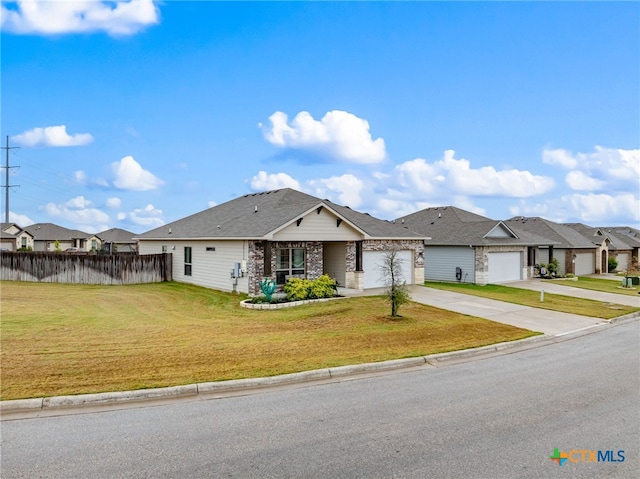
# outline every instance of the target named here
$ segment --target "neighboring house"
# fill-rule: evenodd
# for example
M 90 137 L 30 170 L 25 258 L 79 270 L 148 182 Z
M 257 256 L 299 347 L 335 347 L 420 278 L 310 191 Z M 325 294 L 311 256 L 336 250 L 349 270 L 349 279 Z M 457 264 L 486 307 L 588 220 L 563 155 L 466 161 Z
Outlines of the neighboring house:
M 60 251 L 64 251 L 69 248 L 77 248 L 81 251 L 98 251 L 101 247 L 102 241 L 100 237 L 77 230 L 72 230 L 50 223 L 38 223 L 25 228 L 34 238 L 34 251 L 56 251 L 56 240 Z
M 0 249 L 2 250 L 17 251 L 21 249 L 33 249 L 34 246 L 33 237 L 30 233 L 14 223 L 0 223 Z
M 595 258 L 594 273 L 604 273 L 608 272 L 608 268 L 609 248 L 611 243 L 611 239 L 601 228 L 593 227 L 580 223 L 566 223 L 565 225 L 579 233 L 591 241 L 597 248 Z
M 526 279 L 532 276 L 535 263 L 535 252 L 539 246 L 553 244 L 553 241 L 488 218 L 451 206 L 424 209 L 415 213 L 399 218 L 395 222 L 421 234 L 425 239 L 424 265 L 425 281 L 456 281 L 480 284 L 497 283 Z
M 102 241 L 102 250 L 111 253 L 133 253 L 137 252 L 137 242 L 134 238 L 137 234 L 126 230 L 118 228 L 112 228 L 98 233 L 97 235 Z
M 408 283 L 422 284 L 423 278 L 423 241 L 420 235 L 400 226 L 292 189 L 287 188 L 246 195 L 137 236 L 140 254 L 173 253 L 173 276 L 175 280 L 222 290 L 257 294 L 261 292 L 259 282 L 266 277 L 272 278 L 282 285 L 289 277 L 304 277 L 312 280 L 326 273 L 336 279 L 340 286 L 359 290 L 383 286 L 386 280 L 381 274 L 380 267 L 385 249 L 396 248 L 403 263 L 404 280 Z
M 617 263 L 616 271 L 627 271 L 630 269 L 638 267 L 638 263 L 640 246 L 640 230 L 629 227 L 601 227 L 600 229 L 605 232 L 611 241 L 609 248 L 610 255 L 615 255 Z
M 568 274 L 583 275 L 606 272 L 607 266 L 607 249 L 609 240 L 591 232 L 589 238 L 572 227 L 554 222 L 540 217 L 526 217 L 518 216 L 504 222 L 510 227 L 515 228 L 547 238 L 554 244 L 542 245 L 534 252 L 534 262 L 539 263 L 549 263 L 554 257 L 558 262 L 558 275 L 564 275 Z M 601 268 L 604 263 L 604 270 Z

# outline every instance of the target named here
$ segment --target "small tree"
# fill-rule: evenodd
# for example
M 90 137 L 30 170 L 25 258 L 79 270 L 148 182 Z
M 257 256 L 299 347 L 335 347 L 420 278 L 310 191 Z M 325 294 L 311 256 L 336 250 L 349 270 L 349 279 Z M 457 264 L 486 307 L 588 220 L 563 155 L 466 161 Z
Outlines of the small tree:
M 614 272 L 616 269 L 618 265 L 618 263 L 616 257 L 612 256 L 609 256 L 608 259 L 608 272 Z
M 60 244 L 59 240 L 55 240 L 54 243 L 54 248 L 56 252 L 57 252 L 61 251 Z
M 401 280 L 403 269 L 403 260 L 400 258 L 398 249 L 393 248 L 385 251 L 382 263 L 379 267 L 380 273 L 387 287 L 385 291 L 384 295 L 390 303 L 391 307 L 391 317 L 399 317 L 398 311 L 401 305 L 408 303 L 411 299 L 410 292 L 406 282 Z

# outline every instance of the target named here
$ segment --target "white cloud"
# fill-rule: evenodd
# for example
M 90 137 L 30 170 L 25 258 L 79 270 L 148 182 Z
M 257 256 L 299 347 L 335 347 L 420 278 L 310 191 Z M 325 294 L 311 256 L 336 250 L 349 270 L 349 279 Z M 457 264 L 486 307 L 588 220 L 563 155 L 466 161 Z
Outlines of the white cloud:
M 588 194 L 572 194 L 546 200 L 530 205 L 523 201 L 518 206 L 512 206 L 509 210 L 513 216 L 540 216 L 561 223 L 565 222 L 580 221 L 594 226 L 616 224 L 626 224 L 630 221 L 640 222 L 640 199 L 635 195 L 628 193 L 616 195 L 592 193 Z
M 602 189 L 606 184 L 606 182 L 590 177 L 582 171 L 576 171 L 578 170 L 569 172 L 566 176 L 566 182 L 572 190 L 590 191 L 594 191 Z
M 113 36 L 123 36 L 135 34 L 145 27 L 159 22 L 159 12 L 153 0 L 137 0 L 110 2 L 92 0 L 56 1 L 26 0 L 19 0 L 15 9 L 9 9 L 3 5 L 0 12 L 2 29 L 8 31 L 19 34 L 42 34 L 47 35 L 103 31 Z
M 77 183 L 81 184 L 85 184 L 87 181 L 87 176 L 85 172 L 81 170 L 78 170 L 74 172 L 74 178 Z
M 362 202 L 361 193 L 364 186 L 363 182 L 352 174 L 345 174 L 341 176 L 335 176 L 330 178 L 314 180 L 309 181 L 309 187 L 313 190 L 312 194 L 321 198 L 326 198 L 332 200 L 335 194 L 335 203 L 355 208 L 359 207 Z
M 543 162 L 574 170 L 567 174 L 566 181 L 570 188 L 575 190 L 592 191 L 602 191 L 608 193 L 612 191 L 623 193 L 632 189 L 637 192 L 640 188 L 640 149 L 629 150 L 606 148 L 596 145 L 592 153 L 581 153 L 573 154 L 565 150 L 544 150 L 543 155 Z M 548 158 L 562 158 L 557 161 L 552 161 Z
M 326 113 L 320 121 L 316 120 L 306 111 L 299 112 L 288 125 L 288 117 L 285 113 L 277 111 L 269 117 L 271 127 L 265 130 L 265 139 L 272 144 L 282 148 L 305 151 L 330 156 L 329 160 L 334 159 L 363 164 L 373 164 L 382 162 L 386 156 L 385 144 L 382 138 L 373 140 L 369 131 L 369 122 L 345 111 L 335 110 Z
M 559 166 L 566 169 L 570 169 L 574 168 L 577 164 L 576 160 L 569 151 L 563 149 L 559 149 L 549 150 L 545 149 L 543 152 L 543 157 L 542 159 L 544 164 Z
M 120 209 L 122 205 L 122 202 L 120 198 L 114 197 L 110 197 L 112 198 L 108 198 L 106 202 L 106 206 L 111 209 Z
M 26 215 L 18 214 L 11 211 L 9 213 L 9 222 L 14 223 L 23 228 L 31 225 L 36 223 L 31 218 Z
M 162 210 L 156 209 L 152 204 L 148 204 L 146 207 L 139 209 L 135 209 L 127 214 L 126 215 L 126 219 L 137 225 L 145 226 L 151 229 L 165 224 L 164 218 Z
M 88 133 L 69 135 L 66 130 L 66 125 L 60 125 L 41 128 L 40 127 L 26 131 L 21 134 L 13 136 L 12 139 L 17 143 L 27 147 L 41 146 L 62 147 L 87 145 L 93 141 L 93 136 Z
M 101 210 L 93 207 L 93 203 L 82 196 L 77 196 L 62 204 L 56 204 L 52 202 L 46 204 L 42 209 L 51 217 L 71 223 L 78 229 L 87 232 L 97 232 L 108 228 L 109 216 Z
M 214 207 L 218 205 L 218 203 L 214 201 L 210 201 L 207 203 L 209 208 L 210 208 Z
M 456 195 L 473 196 L 491 196 L 524 197 L 540 195 L 552 189 L 555 181 L 548 177 L 534 175 L 530 172 L 515 169 L 497 170 L 492 166 L 475 169 L 471 168 L 469 161 L 464 159 L 454 159 L 454 150 L 446 150 L 442 160 L 430 163 L 423 159 L 416 159 L 397 165 L 396 170 L 400 184 L 406 188 L 410 188 L 419 195 L 426 195 L 439 196 L 453 191 Z
M 164 182 L 148 171 L 143 169 L 139 163 L 131 156 L 126 156 L 119 161 L 111 164 L 115 177 L 113 184 L 118 188 L 124 190 L 145 191 L 152 190 L 157 188 L 164 184 Z
M 261 171 L 250 180 L 250 186 L 253 191 L 264 191 L 285 188 L 289 188 L 301 190 L 299 182 L 287 174 L 284 173 L 268 174 L 264 171 Z

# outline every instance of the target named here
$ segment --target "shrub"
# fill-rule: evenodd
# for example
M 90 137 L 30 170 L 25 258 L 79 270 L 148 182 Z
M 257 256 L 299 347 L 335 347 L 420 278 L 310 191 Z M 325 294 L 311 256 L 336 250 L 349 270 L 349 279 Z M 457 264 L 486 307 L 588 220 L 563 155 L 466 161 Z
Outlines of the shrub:
M 312 283 L 309 279 L 295 278 L 290 278 L 286 283 L 283 288 L 283 290 L 287 296 L 288 301 L 297 301 L 304 300 L 309 298 Z
M 290 278 L 283 287 L 283 289 L 289 301 L 297 301 L 309 299 L 327 298 L 335 296 L 337 286 L 335 281 L 327 275 L 323 275 L 313 281 L 307 279 L 297 278 Z
M 271 302 L 273 293 L 277 290 L 277 284 L 273 279 L 269 278 L 265 278 L 259 282 L 260 288 L 268 302 Z
M 609 256 L 608 259 L 608 272 L 612 272 L 615 271 L 618 265 L 618 263 L 616 257 L 612 256 Z
M 326 274 L 321 276 L 312 282 L 310 292 L 310 298 L 325 298 L 332 297 L 336 294 L 337 288 L 336 282 Z

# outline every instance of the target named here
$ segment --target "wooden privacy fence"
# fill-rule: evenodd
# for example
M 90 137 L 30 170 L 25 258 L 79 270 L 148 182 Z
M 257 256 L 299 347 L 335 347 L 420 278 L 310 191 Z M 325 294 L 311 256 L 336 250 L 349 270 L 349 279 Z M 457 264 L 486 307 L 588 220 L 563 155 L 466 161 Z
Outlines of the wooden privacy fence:
M 42 253 L 38 252 L 10 253 L 3 252 L 1 256 L 0 279 L 17 281 L 48 282 L 87 284 L 120 285 L 172 281 L 172 257 L 170 253 L 164 254 L 142 255 L 133 254 L 95 255 L 57 253 Z

